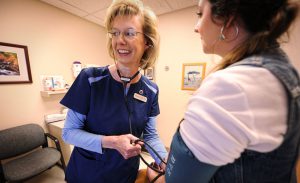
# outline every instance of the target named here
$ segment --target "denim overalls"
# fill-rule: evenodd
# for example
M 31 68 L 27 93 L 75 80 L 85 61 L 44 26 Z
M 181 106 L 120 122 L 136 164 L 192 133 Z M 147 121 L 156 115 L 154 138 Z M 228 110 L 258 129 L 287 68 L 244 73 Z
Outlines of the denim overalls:
M 278 148 L 271 152 L 267 153 L 261 153 L 249 150 L 244 151 L 239 159 L 235 160 L 233 163 L 220 167 L 215 174 L 211 182 L 216 183 L 288 183 L 295 179 L 295 175 L 291 174 L 294 172 L 296 163 L 298 156 L 300 133 L 300 83 L 298 73 L 290 64 L 286 56 L 281 49 L 277 48 L 262 54 L 245 59 L 230 66 L 230 67 L 238 65 L 248 65 L 266 68 L 279 79 L 286 89 L 288 96 L 288 102 L 289 106 L 288 113 L 287 131 L 284 137 L 284 141 Z M 259 78 L 253 78 L 258 80 Z

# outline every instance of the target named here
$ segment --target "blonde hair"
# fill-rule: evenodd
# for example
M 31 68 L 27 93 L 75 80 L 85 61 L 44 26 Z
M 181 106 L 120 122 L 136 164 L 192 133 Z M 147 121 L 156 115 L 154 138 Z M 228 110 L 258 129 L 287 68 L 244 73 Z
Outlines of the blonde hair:
M 145 51 L 140 62 L 140 68 L 146 69 L 154 65 L 159 53 L 159 36 L 157 28 L 157 18 L 153 11 L 147 7 L 145 7 L 140 0 L 114 0 L 108 9 L 106 15 L 105 22 L 105 26 L 108 32 L 112 29 L 112 24 L 114 20 L 118 16 L 140 16 L 142 19 L 142 27 L 145 39 L 149 47 Z M 114 59 L 114 55 L 112 45 L 112 40 L 113 39 L 109 38 L 107 43 L 107 47 L 109 51 L 109 55 Z

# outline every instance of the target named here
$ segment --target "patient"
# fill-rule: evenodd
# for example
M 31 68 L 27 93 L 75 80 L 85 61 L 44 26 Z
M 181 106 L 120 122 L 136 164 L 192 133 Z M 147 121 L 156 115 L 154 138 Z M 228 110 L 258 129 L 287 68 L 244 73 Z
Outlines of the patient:
M 173 138 L 166 170 L 165 180 L 161 179 L 161 182 L 174 183 L 205 183 L 209 182 L 220 183 L 245 182 L 272 182 L 289 183 L 294 177 L 293 172 L 298 155 L 300 130 L 300 81 L 297 71 L 290 63 L 286 55 L 280 47 L 278 39 L 287 31 L 297 16 L 299 5 L 298 1 L 278 0 L 200 0 L 197 13 L 198 20 L 195 26 L 195 32 L 199 34 L 204 53 L 220 55 L 222 59 L 213 71 L 203 82 L 189 102 L 184 118 Z

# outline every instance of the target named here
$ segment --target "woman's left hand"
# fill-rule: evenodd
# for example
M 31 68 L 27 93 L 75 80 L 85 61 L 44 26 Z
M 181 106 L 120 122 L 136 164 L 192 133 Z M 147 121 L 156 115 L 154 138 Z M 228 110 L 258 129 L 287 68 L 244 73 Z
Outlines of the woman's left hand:
M 159 174 L 159 173 L 155 171 L 148 167 L 147 169 L 147 173 L 146 173 L 148 178 L 150 182 L 156 178 Z M 156 183 L 165 183 L 165 175 L 161 175 L 155 182 Z M 160 168 L 158 169 L 162 170 L 162 168 Z M 158 166 L 156 167 L 157 169 L 158 167 Z
M 141 152 L 141 144 L 139 143 L 132 143 L 139 139 L 131 134 L 125 134 L 127 135 L 113 136 L 105 136 L 102 140 L 102 146 L 106 148 L 110 148 L 115 149 L 126 159 L 139 155 Z

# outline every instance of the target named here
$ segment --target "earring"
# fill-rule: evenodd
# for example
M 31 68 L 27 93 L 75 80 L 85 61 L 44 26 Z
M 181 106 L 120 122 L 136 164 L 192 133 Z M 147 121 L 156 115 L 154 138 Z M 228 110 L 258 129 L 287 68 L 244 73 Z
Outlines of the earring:
M 236 39 L 238 37 L 239 33 L 239 28 L 237 24 L 235 24 L 235 28 L 236 32 L 234 39 Z
M 224 27 L 225 26 L 222 26 L 219 37 L 219 40 L 224 41 L 226 38 L 224 34 L 223 35 Z
M 224 34 L 223 32 L 224 30 L 224 26 L 222 26 L 219 37 L 219 40 L 223 41 L 227 39 Z M 230 41 L 234 40 L 238 37 L 239 33 L 239 28 L 235 23 L 235 34 L 233 38 L 234 39 L 227 40 L 227 42 Z

